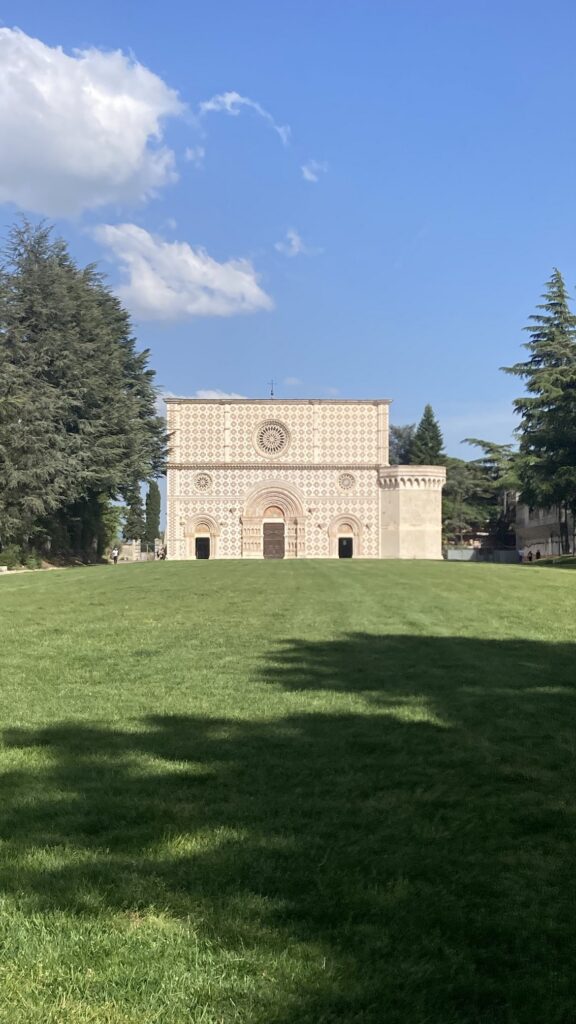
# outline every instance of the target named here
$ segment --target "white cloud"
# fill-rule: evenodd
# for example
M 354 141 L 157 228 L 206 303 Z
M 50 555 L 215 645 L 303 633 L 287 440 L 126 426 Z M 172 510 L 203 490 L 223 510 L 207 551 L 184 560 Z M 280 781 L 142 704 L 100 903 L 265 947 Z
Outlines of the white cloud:
M 200 145 L 192 147 L 187 147 L 184 154 L 186 161 L 191 162 L 197 167 L 201 167 L 205 157 L 205 148 Z
M 233 91 L 229 91 L 215 96 L 199 105 L 200 116 L 215 112 L 223 112 L 233 116 L 238 116 L 242 109 L 251 109 L 270 124 L 279 136 L 283 144 L 288 145 L 290 138 L 290 126 L 283 126 L 278 124 L 270 113 L 262 107 L 260 103 Z
M 246 397 L 240 394 L 227 392 L 217 389 L 200 389 L 195 392 L 194 397 L 202 399 L 236 398 L 243 398 Z
M 307 163 L 301 166 L 302 175 L 305 180 L 312 183 L 318 182 L 321 174 L 327 173 L 329 164 L 312 159 L 310 159 Z
M 288 387 L 298 387 L 303 385 L 303 381 L 296 377 L 286 377 L 283 381 L 284 385 Z
M 117 290 L 121 298 L 137 317 L 153 320 L 180 320 L 198 316 L 229 316 L 241 313 L 250 313 L 273 308 L 273 300 L 260 288 L 257 275 L 250 261 L 245 259 L 232 259 L 219 264 L 202 249 L 195 249 L 185 242 L 168 242 L 152 235 L 144 229 L 134 224 L 114 225 L 101 225 L 94 230 L 94 236 L 114 254 L 127 280 Z
M 325 389 L 326 395 L 330 397 L 338 397 L 340 394 L 340 389 L 335 387 L 329 387 Z
M 71 215 L 109 203 L 143 201 L 161 187 L 175 180 L 174 153 L 161 143 L 163 119 L 181 114 L 185 109 L 176 92 L 168 87 L 162 79 L 120 51 L 106 52 L 95 49 L 75 51 L 71 57 L 59 47 L 50 47 L 16 29 L 0 28 L 0 202 L 11 202 L 27 210 L 52 216 Z
M 306 254 L 308 251 L 299 233 L 294 229 L 288 229 L 286 233 L 285 240 L 275 243 L 275 249 L 280 252 L 289 257 L 294 257 L 301 254 Z

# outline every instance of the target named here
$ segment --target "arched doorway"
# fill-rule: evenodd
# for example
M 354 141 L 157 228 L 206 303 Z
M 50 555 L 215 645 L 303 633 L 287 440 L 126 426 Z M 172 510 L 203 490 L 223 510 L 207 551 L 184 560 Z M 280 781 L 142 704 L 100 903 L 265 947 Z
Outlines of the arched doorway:
M 220 530 L 218 524 L 211 516 L 200 514 L 188 519 L 185 524 L 186 554 L 187 559 L 212 559 L 217 557 L 217 547 Z
M 333 519 L 328 528 L 329 540 L 329 552 L 331 558 L 351 558 L 360 557 L 362 553 L 362 525 L 357 517 L 349 514 L 344 514 Z
M 303 508 L 303 500 L 295 488 L 274 482 L 260 486 L 247 497 L 242 518 L 242 556 L 248 558 L 268 558 L 272 559 L 293 558 L 301 556 L 304 551 L 304 540 L 305 518 Z

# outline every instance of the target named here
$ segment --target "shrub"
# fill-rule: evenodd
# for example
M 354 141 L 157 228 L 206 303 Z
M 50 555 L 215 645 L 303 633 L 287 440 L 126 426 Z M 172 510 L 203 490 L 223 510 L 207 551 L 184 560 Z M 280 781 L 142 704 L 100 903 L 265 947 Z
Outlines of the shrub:
M 9 569 L 20 568 L 22 564 L 23 560 L 21 548 L 15 544 L 9 544 L 2 548 L 0 552 L 0 564 L 7 565 Z

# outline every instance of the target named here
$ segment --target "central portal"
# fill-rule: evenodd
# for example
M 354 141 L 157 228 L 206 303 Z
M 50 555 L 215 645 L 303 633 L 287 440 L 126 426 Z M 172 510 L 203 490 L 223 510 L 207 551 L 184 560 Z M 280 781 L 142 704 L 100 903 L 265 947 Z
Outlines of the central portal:
M 305 541 L 305 518 L 302 499 L 289 485 L 281 485 L 276 479 L 262 484 L 247 497 L 242 511 L 242 558 L 289 559 L 301 557 Z
M 263 555 L 264 559 L 283 559 L 285 554 L 285 527 L 284 522 L 263 522 Z

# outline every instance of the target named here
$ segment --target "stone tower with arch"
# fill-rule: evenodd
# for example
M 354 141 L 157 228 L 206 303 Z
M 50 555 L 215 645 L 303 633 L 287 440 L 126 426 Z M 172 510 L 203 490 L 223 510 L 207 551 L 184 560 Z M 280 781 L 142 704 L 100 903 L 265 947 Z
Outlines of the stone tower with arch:
M 167 398 L 167 414 L 170 443 L 167 496 L 167 547 L 169 559 L 257 558 L 283 559 L 312 558 L 441 558 L 441 492 L 446 477 L 443 466 L 388 466 L 389 400 L 359 400 L 205 399 Z

